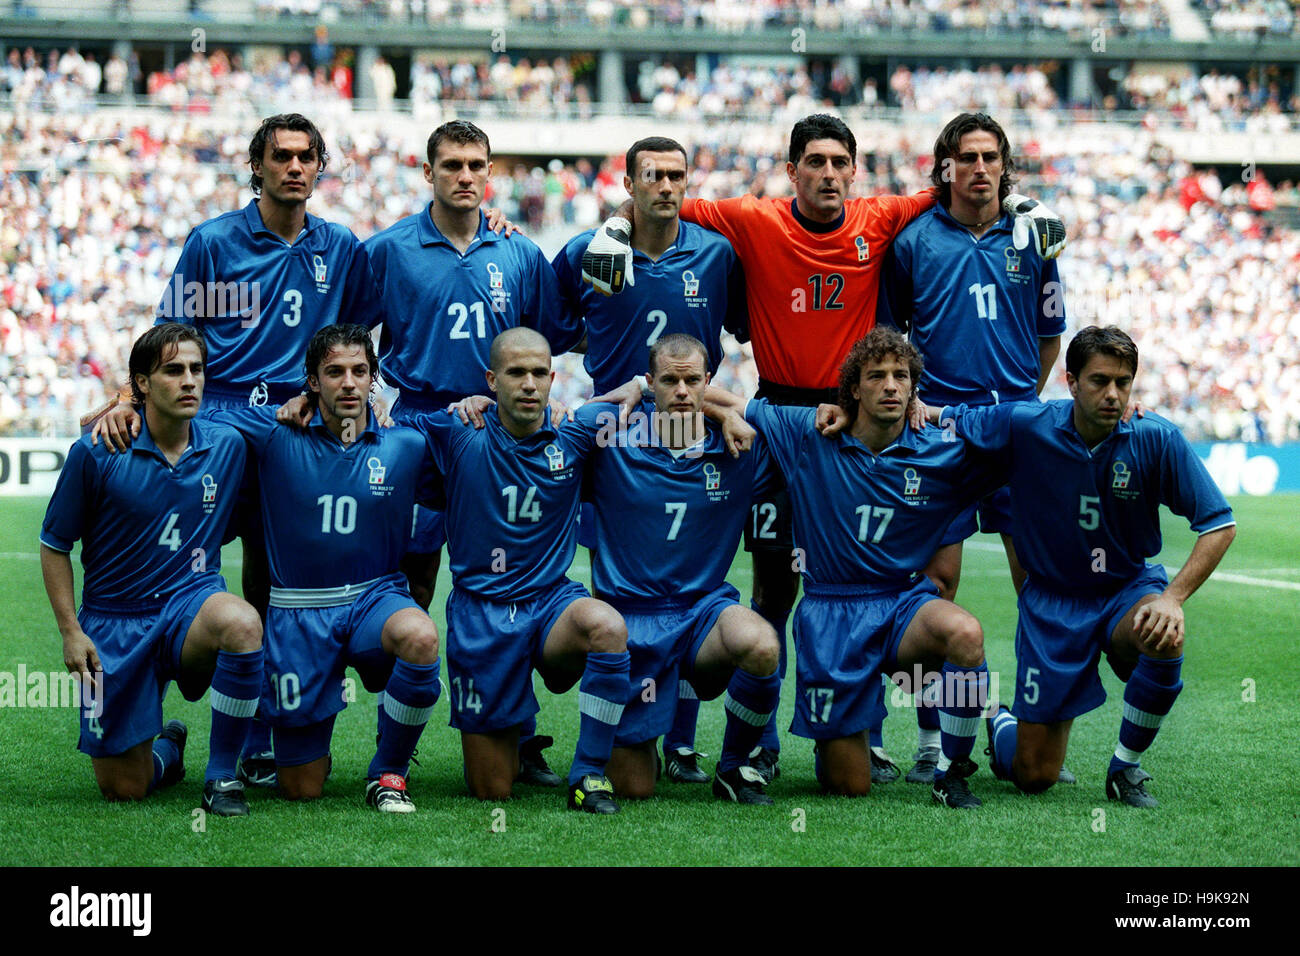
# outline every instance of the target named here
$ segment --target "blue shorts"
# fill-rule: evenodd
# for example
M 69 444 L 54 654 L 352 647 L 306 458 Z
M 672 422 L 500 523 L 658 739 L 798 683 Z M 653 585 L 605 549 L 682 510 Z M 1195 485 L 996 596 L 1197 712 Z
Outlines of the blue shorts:
M 1011 506 L 1009 486 L 1003 486 L 984 498 L 962 510 L 951 522 L 941 542 L 941 547 L 964 541 L 978 531 L 985 533 L 1005 533 L 1009 535 L 1012 531 Z
M 1105 701 L 1106 694 L 1097 671 L 1100 654 L 1109 649 L 1113 631 L 1125 615 L 1144 595 L 1161 593 L 1169 583 L 1161 566 L 1150 566 L 1125 587 L 1111 595 L 1077 595 L 1054 592 L 1036 586 L 1032 577 L 1026 580 L 1018 600 L 1019 617 L 1015 643 L 1017 662 L 1017 694 L 1012 711 L 1018 719 L 1035 723 L 1051 723 L 1068 720 L 1095 709 Z
M 77 618 L 84 632 L 94 642 L 103 670 L 101 691 L 91 708 L 81 707 L 79 749 L 93 758 L 116 756 L 158 735 L 163 730 L 162 699 L 167 683 L 181 677 L 181 655 L 186 635 L 208 597 L 226 591 L 224 578 L 215 573 L 202 575 L 159 607 L 82 608 Z M 186 685 L 182 689 L 187 700 L 199 700 L 207 686 Z
M 617 730 L 614 746 L 627 747 L 650 741 L 667 733 L 672 727 L 679 691 L 679 679 L 690 680 L 700 648 L 720 616 L 728 607 L 738 604 L 739 592 L 728 583 L 688 603 L 658 602 L 658 610 L 650 610 L 650 602 L 631 604 L 614 600 L 609 601 L 623 616 L 627 626 L 630 661 L 630 694 Z
M 454 587 L 446 604 L 447 639 L 445 656 L 451 700 L 450 726 L 464 733 L 486 733 L 516 726 L 540 710 L 533 690 L 532 671 L 540 667 L 546 638 L 565 609 L 576 600 L 591 596 L 584 586 L 567 580 L 532 599 L 509 603 L 492 602 Z
M 796 735 L 816 740 L 847 737 L 871 727 L 879 718 L 883 702 L 882 675 L 898 670 L 897 651 L 907 628 L 920 607 L 939 596 L 933 582 L 922 576 L 905 592 L 872 593 L 856 586 L 805 585 L 805 596 L 796 608 L 793 630 L 797 661 L 795 713 L 789 730 Z
M 368 691 L 382 690 L 390 675 L 395 658 L 383 651 L 381 638 L 384 625 L 393 614 L 408 608 L 420 609 L 410 595 L 404 576 L 397 572 L 377 579 L 352 597 L 342 593 L 344 589 L 304 590 L 273 588 L 265 629 L 266 674 L 259 714 L 275 728 L 302 728 L 334 716 L 345 707 L 344 676 L 347 665 L 355 668 Z
M 307 764 L 329 755 L 336 715 L 332 715 L 322 721 L 301 727 L 277 727 L 272 730 L 273 748 L 276 765 L 280 767 L 295 767 Z

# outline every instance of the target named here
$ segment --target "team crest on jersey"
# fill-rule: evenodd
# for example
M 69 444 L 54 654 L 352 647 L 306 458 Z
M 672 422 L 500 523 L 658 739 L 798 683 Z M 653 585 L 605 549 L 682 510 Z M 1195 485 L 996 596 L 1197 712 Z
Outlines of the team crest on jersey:
M 313 275 L 318 293 L 323 294 L 327 293 L 330 287 L 327 281 L 327 266 L 322 256 L 318 254 L 312 254 Z
M 248 403 L 250 407 L 258 407 L 265 406 L 269 400 L 269 389 L 265 382 L 260 382 L 251 389 Z
M 720 486 L 720 473 L 715 465 L 711 463 L 707 463 L 703 466 L 703 470 L 705 477 L 705 482 L 706 490 L 717 490 Z
M 547 458 L 549 468 L 551 472 L 557 472 L 564 469 L 564 455 L 562 450 L 556 445 L 552 443 L 545 446 L 544 451 Z
M 1020 263 L 1021 259 L 1012 245 L 1005 248 L 1004 253 L 1006 260 L 1006 270 L 1008 274 L 1015 274 L 1020 272 Z
M 1112 491 L 1116 497 L 1124 499 L 1132 499 L 1138 497 L 1139 491 L 1135 488 L 1131 488 L 1132 473 L 1127 464 L 1121 460 L 1116 460 L 1112 466 Z
M 486 267 L 488 274 L 489 288 L 491 299 L 492 312 L 505 313 L 509 298 L 509 294 L 504 285 L 503 274 L 496 262 L 487 262 Z
M 376 456 L 368 459 L 366 464 L 369 470 L 369 476 L 368 480 L 370 485 L 383 485 L 386 469 L 383 465 L 381 460 Z
M 216 497 L 218 489 L 218 485 L 210 473 L 203 475 L 201 480 L 202 486 L 202 503 L 205 514 L 210 514 L 215 508 Z
M 869 260 L 869 247 L 867 242 L 864 237 L 859 235 L 854 240 L 859 261 L 864 262 Z
M 699 286 L 699 280 L 695 278 L 694 274 L 691 270 L 687 270 L 682 273 L 682 278 L 684 285 L 684 297 L 693 297 L 698 296 Z
M 904 495 L 907 497 L 913 497 L 919 495 L 920 491 L 921 479 L 915 468 L 907 468 L 904 472 Z

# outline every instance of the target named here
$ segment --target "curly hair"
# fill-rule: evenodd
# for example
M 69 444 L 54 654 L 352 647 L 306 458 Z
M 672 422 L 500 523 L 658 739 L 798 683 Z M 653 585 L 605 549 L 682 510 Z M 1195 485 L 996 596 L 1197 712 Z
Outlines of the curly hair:
M 877 327 L 853 345 L 840 367 L 838 403 L 848 415 L 851 423 L 855 421 L 858 413 L 858 401 L 853 394 L 853 390 L 859 383 L 862 368 L 871 363 L 876 363 L 891 355 L 907 363 L 912 384 L 907 399 L 913 396 L 923 368 L 923 360 L 920 352 L 897 331 L 891 328 Z

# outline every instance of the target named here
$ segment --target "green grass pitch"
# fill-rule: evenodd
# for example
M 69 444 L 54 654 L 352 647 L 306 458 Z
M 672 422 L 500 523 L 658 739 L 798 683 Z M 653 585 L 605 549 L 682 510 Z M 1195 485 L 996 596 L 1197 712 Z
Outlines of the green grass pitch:
M 190 724 L 188 780 L 137 805 L 105 805 L 95 787 L 88 759 L 76 751 L 76 718 L 70 709 L 0 709 L 0 865 L 735 865 L 1295 865 L 1300 863 L 1296 749 L 1300 734 L 1295 638 L 1300 617 L 1300 547 L 1295 538 L 1300 495 L 1234 500 L 1240 531 L 1219 572 L 1189 603 L 1185 690 L 1145 761 L 1160 808 L 1142 812 L 1105 801 L 1104 772 L 1118 732 L 1121 686 L 1104 667 L 1108 703 L 1076 721 L 1067 761 L 1080 780 L 1031 799 L 992 779 L 978 738 L 973 788 L 985 804 L 976 812 L 955 812 L 932 804 L 927 788 L 898 781 L 857 800 L 823 797 L 813 781 L 811 743 L 784 734 L 781 777 L 770 787 L 774 808 L 737 807 L 711 799 L 708 787 L 661 784 L 653 800 L 624 803 L 622 814 L 604 819 L 564 811 L 562 792 L 524 788 L 500 806 L 473 801 L 463 790 L 458 737 L 447 725 L 445 694 L 423 739 L 410 782 L 418 814 L 385 818 L 363 807 L 363 776 L 373 745 L 374 701 L 366 692 L 339 717 L 334 740 L 334 772 L 322 801 L 292 805 L 265 791 L 251 791 L 252 816 L 244 820 L 195 819 L 209 720 L 206 699 L 192 706 L 172 692 L 164 710 Z M 61 671 L 61 646 L 40 580 L 37 535 L 45 500 L 5 499 L 0 527 L 0 572 L 7 583 L 0 671 Z M 986 535 L 968 546 L 959 600 L 983 622 L 990 668 L 1013 676 L 1014 605 L 1004 558 Z M 572 753 L 577 727 L 576 690 L 556 699 L 538 684 L 541 730 L 558 739 L 548 757 L 562 773 Z M 885 744 L 905 770 L 916 742 L 913 711 L 896 706 L 885 726 Z M 1178 567 L 1194 541 L 1183 520 L 1167 514 L 1164 563 Z M 717 756 L 723 712 L 716 701 L 702 708 L 698 747 Z M 742 553 L 733 565 L 731 580 L 748 596 L 750 564 Z M 442 607 L 449 585 L 444 569 L 435 610 L 443 634 Z M 227 579 L 238 586 L 237 551 L 227 550 Z M 781 715 L 787 727 L 794 685 L 785 686 Z M 573 576 L 587 580 L 585 556 L 581 552 Z

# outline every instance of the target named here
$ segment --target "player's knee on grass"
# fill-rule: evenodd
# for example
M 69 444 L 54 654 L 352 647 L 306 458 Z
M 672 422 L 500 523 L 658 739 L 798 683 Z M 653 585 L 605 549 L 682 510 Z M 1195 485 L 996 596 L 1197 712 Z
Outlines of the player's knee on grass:
M 606 774 L 619 798 L 644 799 L 654 795 L 656 779 L 655 740 L 644 744 L 627 747 L 615 747 L 606 768 Z
M 518 772 L 518 728 L 486 734 L 461 734 L 465 781 L 470 795 L 477 799 L 487 801 L 499 801 L 509 799 L 512 794 L 512 784 Z
M 865 739 L 859 736 L 819 741 L 818 745 L 821 766 L 820 783 L 830 795 L 857 797 L 869 795 L 871 788 L 870 766 Z
M 1036 794 L 1041 793 L 1049 789 L 1058 782 L 1060 767 L 1060 763 L 1050 762 L 1023 763 L 1018 757 L 1013 763 L 1014 780 L 1018 789 L 1027 794 Z
M 277 777 L 282 796 L 289 800 L 314 800 L 322 797 L 324 784 L 328 772 L 329 756 L 305 764 L 291 767 L 277 766 Z
M 109 802 L 129 802 L 143 800 L 149 793 L 153 775 L 151 766 L 148 771 L 138 771 L 123 769 L 101 773 L 96 771 L 97 783 L 104 799 Z

